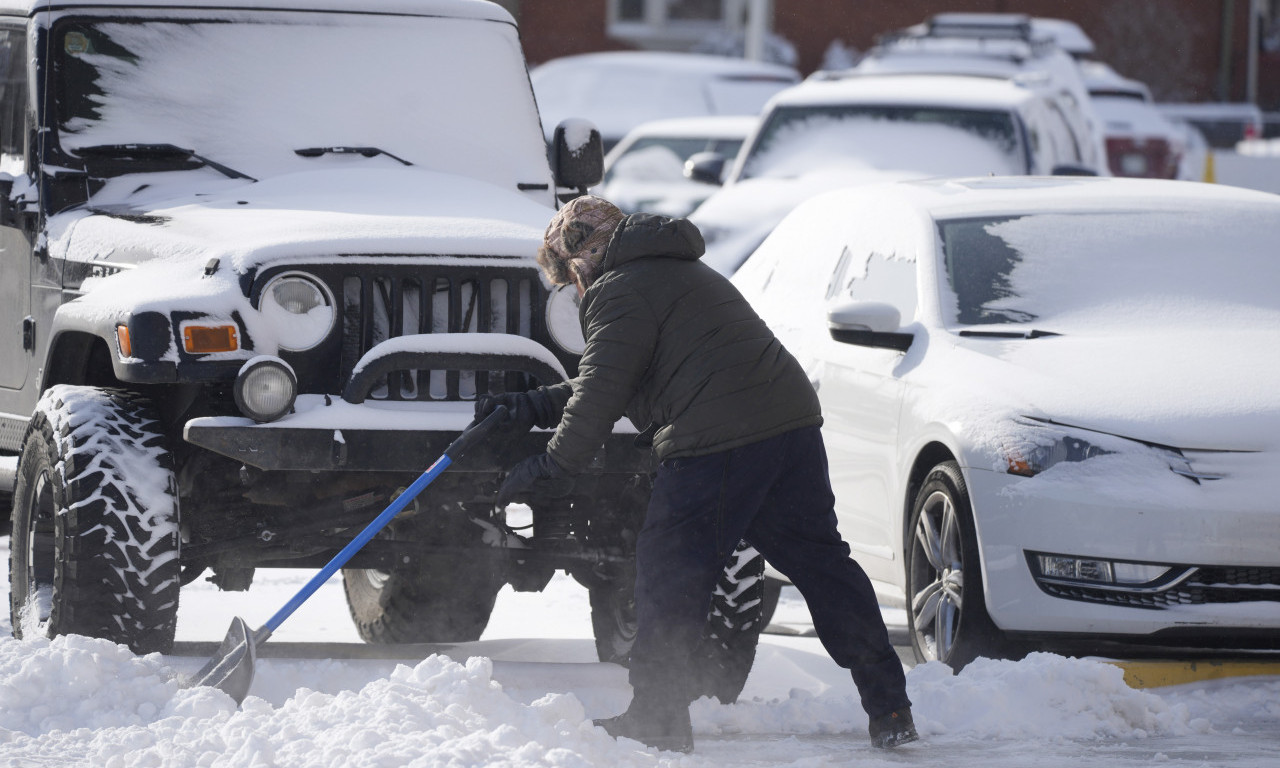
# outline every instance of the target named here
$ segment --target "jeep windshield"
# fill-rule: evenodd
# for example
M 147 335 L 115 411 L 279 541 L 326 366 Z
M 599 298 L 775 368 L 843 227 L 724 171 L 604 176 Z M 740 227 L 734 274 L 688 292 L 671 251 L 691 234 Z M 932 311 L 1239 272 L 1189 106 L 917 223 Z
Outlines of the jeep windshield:
M 107 179 L 140 172 L 181 171 L 184 185 L 193 177 L 231 184 L 219 166 L 255 179 L 342 166 L 404 168 L 400 158 L 418 168 L 484 180 L 514 192 L 518 186 L 550 183 L 542 134 L 514 26 L 499 22 L 404 15 L 273 11 L 150 11 L 127 17 L 65 17 L 55 23 L 50 34 L 56 107 L 53 118 L 61 165 Z M 374 147 L 381 153 L 328 153 L 306 157 L 295 150 L 328 147 Z M 114 147 L 173 147 L 173 151 L 102 151 Z

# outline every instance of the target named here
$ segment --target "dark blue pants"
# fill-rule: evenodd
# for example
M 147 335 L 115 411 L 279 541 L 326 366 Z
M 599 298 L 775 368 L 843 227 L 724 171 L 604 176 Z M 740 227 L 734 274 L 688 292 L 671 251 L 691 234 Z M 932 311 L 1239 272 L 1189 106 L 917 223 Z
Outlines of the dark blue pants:
M 665 460 L 659 468 L 645 522 L 638 538 L 636 600 L 638 631 L 632 654 L 630 678 L 634 691 L 633 705 L 653 707 L 683 706 L 693 697 L 687 689 L 689 659 L 703 632 L 716 580 L 739 541 L 745 538 L 800 591 L 808 604 L 819 639 L 835 662 L 850 670 L 865 710 L 872 717 L 908 706 L 903 668 L 892 647 L 871 584 L 837 531 L 825 449 L 819 427 L 807 427 L 717 454 Z

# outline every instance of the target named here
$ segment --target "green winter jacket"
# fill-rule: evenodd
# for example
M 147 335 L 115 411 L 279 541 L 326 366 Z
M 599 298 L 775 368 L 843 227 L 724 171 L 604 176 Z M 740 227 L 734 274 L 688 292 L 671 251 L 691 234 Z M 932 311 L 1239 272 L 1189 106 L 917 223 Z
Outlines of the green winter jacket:
M 585 293 L 579 310 L 586 343 L 577 378 L 550 388 L 554 401 L 565 402 L 562 419 L 547 449 L 560 466 L 572 472 L 584 471 L 624 413 L 641 430 L 654 427 L 653 448 L 659 459 L 710 454 L 762 440 L 796 428 L 821 424 L 819 400 L 804 371 L 727 279 L 700 261 L 705 246 L 697 228 L 686 220 L 636 213 L 625 218 L 607 247 L 600 277 Z

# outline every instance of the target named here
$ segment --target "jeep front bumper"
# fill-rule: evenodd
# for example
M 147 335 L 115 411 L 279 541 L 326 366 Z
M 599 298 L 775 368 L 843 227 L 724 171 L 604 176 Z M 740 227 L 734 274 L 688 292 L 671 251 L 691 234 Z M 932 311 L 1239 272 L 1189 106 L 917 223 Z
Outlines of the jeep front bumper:
M 469 402 L 403 402 L 369 401 L 359 404 L 320 395 L 299 395 L 295 404 L 295 412 L 277 421 L 260 425 L 247 417 L 200 417 L 187 422 L 183 435 L 188 442 L 262 470 L 421 472 L 430 465 L 473 420 L 474 405 Z M 465 461 L 451 468 L 450 472 L 503 472 L 525 457 L 544 451 L 553 431 L 535 430 L 519 437 L 499 434 L 468 452 Z M 624 418 L 614 429 L 592 471 L 597 472 L 636 474 L 649 472 L 650 450 L 635 447 L 636 428 Z

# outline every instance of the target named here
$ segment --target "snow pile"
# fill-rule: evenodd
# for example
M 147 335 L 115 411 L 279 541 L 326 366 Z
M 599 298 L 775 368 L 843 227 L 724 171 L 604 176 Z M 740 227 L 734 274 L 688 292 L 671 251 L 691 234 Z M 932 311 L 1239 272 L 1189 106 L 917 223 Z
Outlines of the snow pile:
M 52 758 L 60 764 L 155 767 L 205 765 L 268 766 L 359 765 L 372 767 L 479 765 L 585 767 L 720 764 L 641 748 L 632 741 L 615 742 L 589 721 L 612 712 L 586 712 L 578 693 L 591 699 L 591 691 L 546 694 L 524 705 L 493 680 L 493 661 L 477 656 L 462 664 L 436 654 L 411 667 L 403 665 L 358 689 L 329 694 L 301 687 L 278 706 L 252 695 L 239 710 L 229 698 L 213 689 L 186 689 L 158 655 L 136 657 L 122 646 L 80 636 L 51 640 L 0 639 L 0 752 L 10 756 Z M 1019 662 L 978 660 L 956 676 L 938 662 L 918 666 L 907 674 L 917 724 L 926 745 L 973 741 L 1050 744 L 1190 736 L 1217 732 L 1208 719 L 1230 698 L 1238 706 L 1219 727 L 1231 730 L 1237 717 L 1248 729 L 1257 712 L 1270 706 L 1276 716 L 1278 683 L 1256 688 L 1251 699 L 1239 702 L 1240 687 L 1224 692 L 1202 691 L 1187 704 L 1187 696 L 1161 696 L 1128 688 L 1118 667 L 1098 661 L 1034 654 Z M 703 698 L 691 707 L 695 731 L 704 747 L 715 749 L 713 739 L 749 734 L 836 735 L 837 743 L 866 750 L 866 721 L 850 682 L 821 694 L 797 688 L 784 698 L 758 698 L 727 707 Z
M 184 690 L 156 654 L 138 658 L 124 646 L 98 639 L 69 635 L 56 638 L 19 641 L 9 637 L 0 638 L 0 745 L 21 738 L 21 734 L 33 737 L 54 733 L 144 726 L 171 718 L 187 720 L 234 712 L 236 706 L 228 697 L 209 688 Z
M 1108 663 L 1036 653 L 1019 662 L 979 659 L 954 676 L 949 667 L 937 662 L 917 666 L 908 673 L 908 693 L 913 702 L 913 715 L 922 736 L 992 740 L 1047 740 L 1140 739 L 1155 735 L 1179 736 L 1210 731 L 1208 721 L 1193 717 L 1185 705 L 1170 705 L 1157 695 L 1128 687 L 1122 669 Z M 705 734 L 771 733 L 806 734 L 864 733 L 868 723 L 856 696 L 831 694 L 818 695 L 796 688 L 786 700 L 744 702 L 727 708 L 705 698 L 693 704 L 694 731 Z
M 978 659 L 953 678 L 949 668 L 937 662 L 915 667 L 908 677 L 908 691 L 922 736 L 946 734 L 985 739 L 1139 739 L 1154 735 L 1185 735 L 1209 731 L 1208 721 L 1193 719 L 1184 705 L 1171 706 L 1155 694 L 1128 687 L 1121 668 L 1107 663 L 1035 652 L 1020 662 Z
M 12 754 L 57 755 L 61 760 L 101 766 L 283 765 L 296 766 L 323 765 L 403 766 L 408 765 L 548 765 L 575 768 L 597 765 L 630 766 L 658 764 L 656 754 L 636 751 L 634 744 L 619 744 L 592 726 L 575 696 L 552 693 L 527 706 L 512 700 L 492 678 L 492 662 L 475 657 L 463 665 L 442 656 L 431 656 L 413 668 L 399 666 L 389 677 L 373 681 L 359 691 L 330 695 L 301 688 L 278 709 L 252 695 L 238 711 L 230 698 L 210 688 L 184 689 L 156 655 L 136 657 L 125 648 L 105 641 L 73 636 L 47 641 L 0 640 L 0 751 Z

